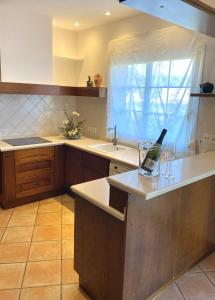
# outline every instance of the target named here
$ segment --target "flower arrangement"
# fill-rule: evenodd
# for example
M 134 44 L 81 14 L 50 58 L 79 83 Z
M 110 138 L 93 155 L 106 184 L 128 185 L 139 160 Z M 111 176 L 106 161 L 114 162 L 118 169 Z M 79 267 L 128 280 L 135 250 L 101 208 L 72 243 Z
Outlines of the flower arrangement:
M 81 130 L 82 127 L 85 121 L 86 120 L 81 121 L 77 121 L 80 116 L 81 115 L 77 112 L 68 112 L 66 109 L 64 113 L 65 117 L 62 123 L 62 124 L 59 128 L 60 133 L 65 137 L 69 139 L 78 139 L 80 138 Z

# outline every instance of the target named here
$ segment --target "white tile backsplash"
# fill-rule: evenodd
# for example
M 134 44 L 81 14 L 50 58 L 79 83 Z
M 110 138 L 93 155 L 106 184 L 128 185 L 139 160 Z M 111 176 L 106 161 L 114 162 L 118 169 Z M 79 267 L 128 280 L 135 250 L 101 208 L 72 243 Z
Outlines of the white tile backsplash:
M 2 94 L 0 97 L 0 139 L 7 138 L 19 137 L 34 136 L 43 136 L 54 135 L 58 134 L 58 128 L 60 123 L 64 117 L 64 109 L 66 108 L 72 111 L 76 109 L 76 97 L 68 96 L 49 96 L 21 95 L 8 95 Z

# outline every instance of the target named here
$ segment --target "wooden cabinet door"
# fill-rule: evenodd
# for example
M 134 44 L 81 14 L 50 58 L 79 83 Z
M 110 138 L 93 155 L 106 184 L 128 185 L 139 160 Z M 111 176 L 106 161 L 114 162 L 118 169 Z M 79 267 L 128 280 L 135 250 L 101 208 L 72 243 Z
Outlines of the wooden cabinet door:
M 77 149 L 66 146 L 65 149 L 65 186 L 68 191 L 70 190 L 70 186 L 73 185 L 78 184 L 83 182 L 82 175 L 82 151 L 81 151 Z
M 84 152 L 83 151 L 82 163 L 83 171 L 82 169 L 83 177 L 83 182 L 85 182 L 102 178 L 110 176 L 109 175 L 109 167 L 110 161 L 104 158 L 90 153 Z
M 15 201 L 16 197 L 16 188 L 15 159 L 15 152 L 13 151 L 7 151 L 9 152 L 5 152 L 1 153 L 2 165 L 2 175 L 3 179 L 2 181 L 3 185 L 2 192 L 2 200 L 1 202 L 4 207 L 6 207 L 8 203 L 9 204 Z
M 51 146 L 49 147 L 41 147 L 29 149 L 5 152 L 1 153 L 1 173 L 3 178 L 2 183 L 2 197 L 0 193 L 0 201 L 4 207 L 11 207 L 26 203 L 46 197 L 50 197 L 64 192 L 64 146 Z

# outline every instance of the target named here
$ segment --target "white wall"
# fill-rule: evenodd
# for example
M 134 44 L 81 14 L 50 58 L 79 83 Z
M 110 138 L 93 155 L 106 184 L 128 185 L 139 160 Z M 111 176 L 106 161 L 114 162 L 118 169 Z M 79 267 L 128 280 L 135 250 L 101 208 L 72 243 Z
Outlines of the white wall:
M 80 71 L 82 67 L 82 61 L 76 60 L 78 57 L 77 39 L 78 37 L 77 32 L 65 29 L 53 27 L 52 36 L 52 42 L 53 64 L 53 78 L 52 80 L 54 84 L 67 85 L 74 86 L 78 85 L 78 78 Z
M 2 80 L 3 81 L 39 83 L 51 83 L 52 77 L 52 23 L 50 18 L 37 15 L 33 15 L 21 12 L 13 8 L 8 7 L 4 5 L 0 5 L 0 42 L 1 58 Z

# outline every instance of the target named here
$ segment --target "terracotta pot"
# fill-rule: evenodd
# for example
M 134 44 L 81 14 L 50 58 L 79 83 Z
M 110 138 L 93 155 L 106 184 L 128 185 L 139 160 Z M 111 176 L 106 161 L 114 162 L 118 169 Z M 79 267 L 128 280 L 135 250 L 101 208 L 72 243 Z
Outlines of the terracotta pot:
M 99 74 L 97 74 L 96 76 L 95 74 L 94 81 L 96 87 L 100 87 L 102 83 L 102 76 Z

